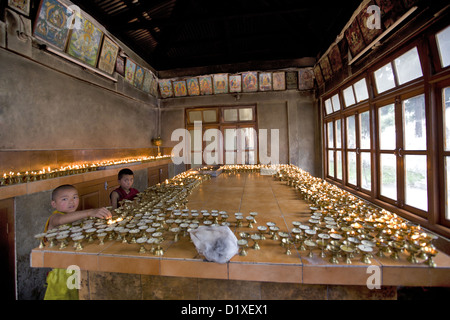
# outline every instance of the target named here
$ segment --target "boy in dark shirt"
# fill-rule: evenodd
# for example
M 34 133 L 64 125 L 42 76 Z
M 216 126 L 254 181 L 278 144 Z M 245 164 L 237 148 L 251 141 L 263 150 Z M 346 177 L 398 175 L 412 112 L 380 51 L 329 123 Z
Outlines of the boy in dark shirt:
M 132 170 L 126 168 L 119 171 L 118 176 L 118 181 L 120 185 L 117 189 L 113 190 L 110 195 L 112 209 L 116 209 L 119 205 L 119 202 L 123 200 L 132 200 L 139 192 L 138 190 L 132 187 L 134 180 L 134 174 Z

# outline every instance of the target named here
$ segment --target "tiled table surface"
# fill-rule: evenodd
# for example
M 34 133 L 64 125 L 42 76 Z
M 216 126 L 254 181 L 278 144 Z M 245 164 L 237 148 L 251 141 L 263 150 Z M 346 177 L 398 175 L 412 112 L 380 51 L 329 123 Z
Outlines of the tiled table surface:
M 204 257 L 199 255 L 189 238 L 180 237 L 179 242 L 174 242 L 170 238 L 162 243 L 165 252 L 163 256 L 158 257 L 149 252 L 139 253 L 139 244 L 125 244 L 114 241 L 106 241 L 104 245 L 98 245 L 98 240 L 90 244 L 85 243 L 83 251 L 75 251 L 71 245 L 64 249 L 52 248 L 34 249 L 31 253 L 31 266 L 39 267 L 65 268 L 70 265 L 78 265 L 82 270 L 183 277 L 316 284 L 357 285 L 366 285 L 370 275 L 379 275 L 383 286 L 450 286 L 450 257 L 441 251 L 435 258 L 437 268 L 431 268 L 422 263 L 412 264 L 406 260 L 407 254 L 401 254 L 399 260 L 393 260 L 388 257 L 380 258 L 374 255 L 370 265 L 361 262 L 361 255 L 352 259 L 352 264 L 346 264 L 341 257 L 338 264 L 329 263 L 330 255 L 324 258 L 319 257 L 320 249 L 316 249 L 312 258 L 308 257 L 308 251 L 299 251 L 297 246 L 291 246 L 291 255 L 285 255 L 286 249 L 280 246 L 280 241 L 268 239 L 259 241 L 260 250 L 252 250 L 253 241 L 249 239 L 248 256 L 235 255 L 226 265 L 205 261 Z M 242 212 L 246 217 L 251 212 L 258 212 L 254 228 L 248 228 L 245 220 L 242 227 L 237 229 L 233 223 L 230 228 L 239 237 L 240 232 L 257 232 L 257 226 L 264 225 L 269 221 L 275 222 L 281 231 L 290 231 L 293 227 L 292 221 L 306 221 L 310 216 L 309 204 L 299 198 L 295 190 L 284 183 L 258 173 L 244 173 L 233 175 L 225 173 L 203 183 L 189 196 L 188 209 L 227 211 L 230 222 L 234 222 L 234 212 Z

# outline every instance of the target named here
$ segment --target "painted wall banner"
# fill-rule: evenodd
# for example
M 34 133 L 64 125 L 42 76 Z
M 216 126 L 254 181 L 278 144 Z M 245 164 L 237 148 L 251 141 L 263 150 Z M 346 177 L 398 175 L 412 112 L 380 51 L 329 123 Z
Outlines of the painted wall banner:
M 33 35 L 40 40 L 62 51 L 64 51 L 67 42 L 69 31 L 69 27 L 72 23 L 74 12 L 70 9 L 56 0 L 44 0 L 41 4 L 35 22 L 34 31 Z

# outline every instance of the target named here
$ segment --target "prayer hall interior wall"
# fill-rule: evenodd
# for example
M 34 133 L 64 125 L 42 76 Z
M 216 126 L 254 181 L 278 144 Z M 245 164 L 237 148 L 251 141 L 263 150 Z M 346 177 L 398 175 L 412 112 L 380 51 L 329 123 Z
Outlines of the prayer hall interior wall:
M 161 99 L 161 137 L 166 147 L 174 147 L 179 141 L 171 141 L 171 135 L 174 129 L 185 127 L 185 109 L 195 107 L 227 107 L 252 105 L 256 106 L 257 122 L 258 129 L 279 129 L 279 163 L 290 163 L 298 166 L 314 175 L 321 175 L 321 140 L 319 122 L 316 102 L 313 91 L 288 90 L 280 92 L 242 93 L 238 95 L 225 94 L 221 95 L 165 99 Z M 270 153 L 270 145 L 268 148 Z
M 0 46 L 0 68 L 2 75 L 0 79 L 0 172 L 41 170 L 44 166 L 58 167 L 67 164 L 100 160 L 118 159 L 142 155 L 157 155 L 150 140 L 158 135 L 158 100 L 126 83 L 122 76 L 117 76 L 117 82 L 107 79 L 77 65 L 38 48 L 29 41 L 23 41 L 9 34 L 6 49 Z
M 20 39 L 15 25 L 7 18 L 7 25 L 0 25 L 0 172 L 40 170 L 44 167 L 59 168 L 65 165 L 114 159 L 120 159 L 146 155 L 157 155 L 156 149 L 150 141 L 158 135 L 158 100 L 126 83 L 122 76 L 117 76 L 117 82 L 98 75 L 75 64 L 41 49 L 30 40 Z M 11 203 L 14 229 L 16 289 L 18 299 L 43 299 L 45 276 L 49 269 L 36 270 L 30 267 L 29 252 L 35 245 L 31 235 L 42 231 L 46 220 L 51 212 L 50 200 L 54 182 L 60 179 L 53 179 L 38 183 L 48 183 L 48 189 L 28 193 L 0 201 Z M 82 175 L 75 175 L 70 182 L 79 187 L 97 182 L 99 187 L 90 185 L 86 188 L 98 189 L 103 187 L 105 178 L 117 182 L 117 169 L 113 176 L 85 182 Z M 135 187 L 141 190 L 146 188 L 150 169 L 144 168 L 135 169 Z M 2 200 L 8 194 L 8 190 L 2 190 Z M 137 55 L 132 58 L 144 65 Z M 171 165 L 171 176 L 175 174 Z M 16 187 L 26 186 L 22 184 Z

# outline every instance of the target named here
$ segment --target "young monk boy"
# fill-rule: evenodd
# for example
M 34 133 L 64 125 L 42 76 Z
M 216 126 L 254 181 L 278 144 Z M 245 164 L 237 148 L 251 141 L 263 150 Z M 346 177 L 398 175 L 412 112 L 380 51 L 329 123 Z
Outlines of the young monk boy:
M 111 203 L 112 208 L 115 209 L 119 206 L 119 202 L 123 200 L 132 200 L 140 191 L 132 187 L 134 180 L 134 174 L 132 170 L 126 168 L 119 171 L 118 176 L 119 187 L 112 191 L 110 195 Z

